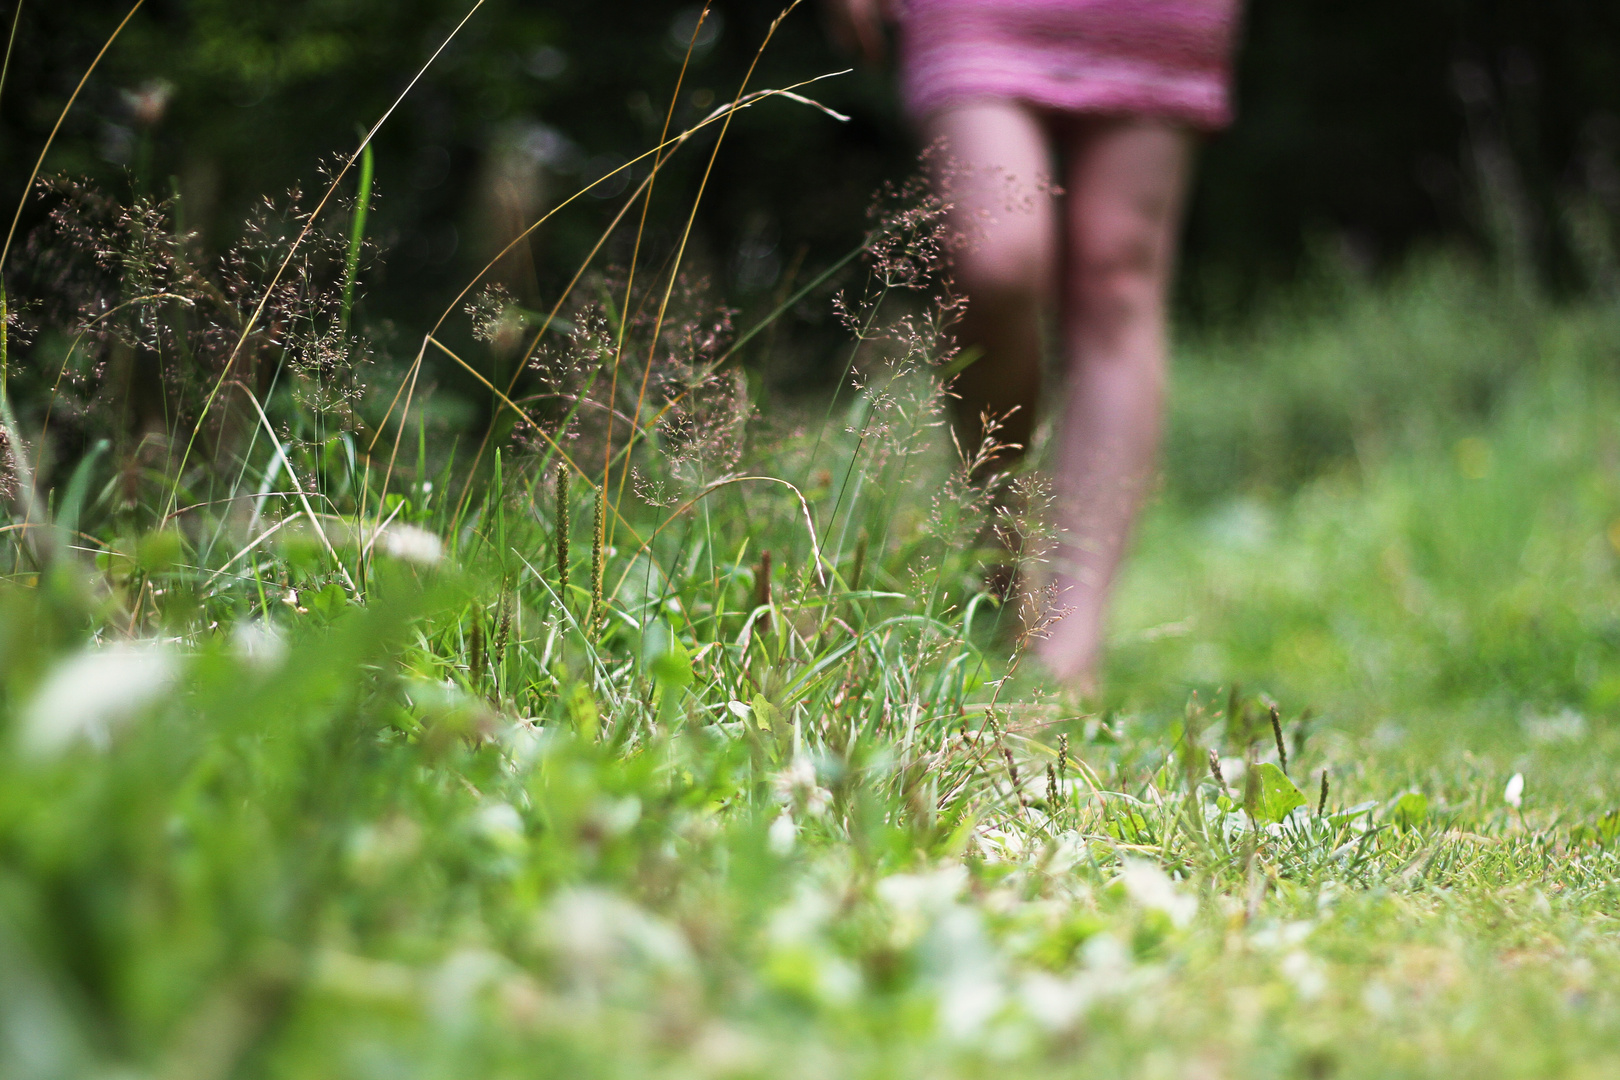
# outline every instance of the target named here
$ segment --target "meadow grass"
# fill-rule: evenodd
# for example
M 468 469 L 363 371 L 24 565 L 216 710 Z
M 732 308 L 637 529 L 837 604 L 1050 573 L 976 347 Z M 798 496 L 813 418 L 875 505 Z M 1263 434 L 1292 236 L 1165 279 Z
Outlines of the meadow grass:
M 1430 258 L 1381 283 L 1336 277 L 1297 290 L 1237 330 L 1182 341 L 1163 481 L 1122 586 L 1100 705 L 1055 690 L 1025 658 L 1019 618 L 985 591 L 979 449 L 951 447 L 942 375 L 958 363 L 942 206 L 917 183 L 885 193 L 862 251 L 774 309 L 832 304 L 850 335 L 837 397 L 809 404 L 773 400 L 731 362 L 771 319 L 739 322 L 691 276 L 649 272 L 641 248 L 542 314 L 470 285 L 410 355 L 356 324 L 366 198 L 345 204 L 343 227 L 297 209 L 266 217 L 218 268 L 197 267 L 163 203 L 123 207 L 69 183 L 43 189 L 55 213 L 7 278 L 26 289 L 3 397 L 8 573 L 0 594 L 0 1073 L 8 1076 L 980 1076 L 1605 1076 L 1617 1068 L 1615 886 L 1620 480 L 1612 301 L 1542 304 L 1460 258 Z M 429 358 L 476 377 L 499 421 L 486 432 L 456 425 Z M 73 258 L 112 251 L 96 276 L 66 274 Z M 1000 523 L 1037 539 L 1034 513 Z
M 4 597 L 4 1043 L 8 1076 L 74 1076 L 122 1070 L 168 1075 L 975 1075 L 1001 1069 L 1178 1076 L 1604 1075 L 1614 1066 L 1613 797 L 1616 578 L 1612 309 L 1599 305 L 1508 312 L 1529 355 L 1484 404 L 1362 428 L 1378 449 L 1329 454 L 1314 475 L 1287 478 L 1241 465 L 1254 429 L 1229 406 L 1246 395 L 1356 412 L 1355 395 L 1314 391 L 1299 369 L 1330 372 L 1377 328 L 1408 345 L 1394 376 L 1508 362 L 1469 354 L 1492 333 L 1471 305 L 1489 280 L 1443 263 L 1304 319 L 1262 320 L 1244 340 L 1186 342 L 1164 487 L 1145 524 L 1118 605 L 1105 711 L 1084 710 L 1010 657 L 965 527 L 975 496 L 943 439 L 936 382 L 895 343 L 940 346 L 907 307 L 894 334 L 860 323 L 879 361 L 828 424 L 762 419 L 740 381 L 711 386 L 726 435 L 698 449 L 733 456 L 708 480 L 670 442 L 643 457 L 612 542 L 584 484 L 560 485 L 543 449 L 504 449 L 484 494 L 457 518 L 451 463 L 431 482 L 425 444 L 381 534 L 323 518 L 363 595 L 351 596 L 321 542 L 290 524 L 230 565 L 229 513 L 134 542 L 86 501 L 76 520 L 109 550 L 18 572 Z M 1217 483 L 1197 460 L 1224 424 L 1236 444 Z M 558 549 L 558 501 L 570 507 L 572 543 Z M 1295 784 L 1282 780 L 1270 700 Z M 1396 396 L 1373 368 L 1359 392 Z

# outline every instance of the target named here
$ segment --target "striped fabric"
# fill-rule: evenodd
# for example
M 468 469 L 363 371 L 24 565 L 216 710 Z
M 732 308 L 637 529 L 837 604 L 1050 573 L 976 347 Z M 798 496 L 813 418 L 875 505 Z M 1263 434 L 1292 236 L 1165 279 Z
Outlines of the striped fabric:
M 1204 129 L 1220 128 L 1231 121 L 1230 67 L 1241 0 L 904 0 L 900 15 L 901 90 L 909 113 L 920 119 L 946 106 L 976 99 L 1016 99 L 1062 112 L 1162 116 Z

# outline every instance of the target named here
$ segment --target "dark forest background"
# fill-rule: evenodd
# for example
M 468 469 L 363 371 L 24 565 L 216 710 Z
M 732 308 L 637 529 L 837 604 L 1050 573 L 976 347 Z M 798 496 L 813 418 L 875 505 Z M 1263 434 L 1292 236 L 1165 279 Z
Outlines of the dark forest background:
M 1188 223 L 1180 303 L 1191 320 L 1239 319 L 1256 298 L 1326 258 L 1376 272 L 1425 244 L 1464 245 L 1513 260 L 1551 292 L 1585 289 L 1612 273 L 1613 222 L 1620 218 L 1620 4 L 1601 0 L 1253 0 L 1239 64 L 1240 121 L 1207 145 Z M 415 324 L 423 305 L 439 308 L 522 218 L 653 143 L 698 7 L 674 0 L 490 0 L 407 99 L 377 140 L 377 200 L 371 230 L 381 253 L 362 302 L 365 316 Z M 318 187 L 319 165 L 354 147 L 357 129 L 376 118 L 469 5 L 461 0 L 149 0 L 91 80 L 45 165 L 45 173 L 85 174 L 116 193 L 179 194 L 181 218 L 205 250 L 221 250 L 262 196 Z M 737 120 L 701 208 L 696 262 L 734 304 L 760 303 L 857 242 L 871 194 L 884 179 L 904 176 L 916 151 L 891 96 L 889 72 L 861 70 L 816 85 L 813 96 L 854 117 L 848 125 L 780 101 L 751 111 Z M 14 198 L 67 95 L 128 5 L 110 0 L 25 4 L 0 112 L 0 190 Z M 685 88 L 676 123 L 688 122 L 732 95 L 778 5 L 757 0 L 720 0 Z M 534 240 L 531 261 L 505 275 L 516 292 L 544 299 L 573 269 L 616 202 L 592 197 Z M 819 9 L 806 3 L 786 22 L 750 86 L 780 86 L 850 65 L 827 41 Z M 708 155 L 678 155 L 653 220 L 673 231 Z

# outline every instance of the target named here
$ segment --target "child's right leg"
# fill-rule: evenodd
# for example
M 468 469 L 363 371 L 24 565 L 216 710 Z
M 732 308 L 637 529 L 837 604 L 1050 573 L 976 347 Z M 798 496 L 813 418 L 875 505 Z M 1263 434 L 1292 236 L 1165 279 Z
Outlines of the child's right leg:
M 1049 137 L 1041 118 L 1025 105 L 1009 101 L 982 101 L 946 109 L 925 124 L 925 136 L 944 143 L 956 207 L 954 223 L 970 239 L 956 257 L 955 278 L 970 302 L 958 336 L 965 348 L 982 348 L 984 357 L 960 373 L 953 388 L 960 396 L 956 428 L 964 450 L 970 453 L 979 445 L 981 411 L 1006 419 L 997 441 L 1029 446 L 1041 384 L 1041 313 L 1056 292 L 1058 217 L 1046 180 L 1051 174 Z

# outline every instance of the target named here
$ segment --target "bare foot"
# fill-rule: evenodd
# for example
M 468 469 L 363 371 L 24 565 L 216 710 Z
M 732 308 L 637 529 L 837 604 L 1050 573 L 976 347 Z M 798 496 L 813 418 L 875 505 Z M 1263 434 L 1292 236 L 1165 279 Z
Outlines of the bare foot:
M 1094 697 L 1098 689 L 1097 663 L 1100 650 L 1100 621 L 1094 614 L 1069 607 L 1062 602 L 1080 591 L 1072 587 L 1064 588 L 1060 577 L 1058 582 L 1048 588 L 1044 625 L 1039 629 L 1034 651 L 1055 681 L 1087 698 Z
M 1052 679 L 1085 700 L 1095 700 L 1099 691 L 1099 679 L 1093 663 L 1079 662 L 1074 655 L 1043 647 L 1037 650 L 1037 654 Z

